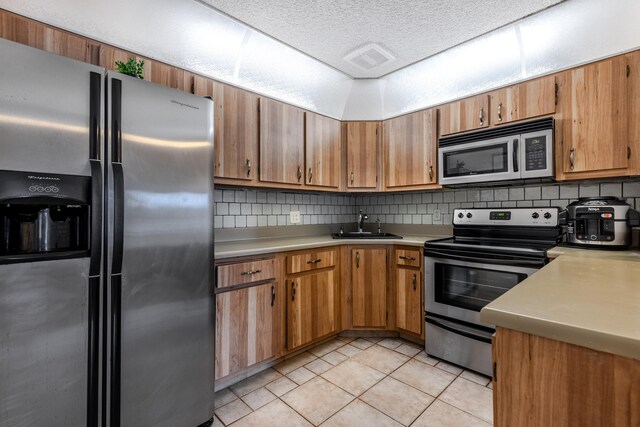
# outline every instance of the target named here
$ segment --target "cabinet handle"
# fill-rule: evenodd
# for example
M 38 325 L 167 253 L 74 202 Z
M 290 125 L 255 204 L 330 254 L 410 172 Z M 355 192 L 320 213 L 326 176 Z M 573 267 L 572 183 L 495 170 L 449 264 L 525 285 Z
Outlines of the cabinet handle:
M 414 273 L 412 282 L 413 286 L 413 290 L 415 291 L 416 290 L 417 280 L 417 274 L 415 274 Z
M 316 259 L 315 259 L 307 261 L 307 264 L 315 264 L 320 262 L 323 260 L 320 258 Z
M 429 166 L 429 180 L 432 181 L 433 181 L 433 166 L 431 163 Z
M 274 304 L 276 295 L 275 290 L 275 286 L 272 286 L 271 289 L 271 305 L 273 308 Z
M 301 168 L 299 165 L 297 168 L 297 181 L 300 182 L 302 177 L 302 173 Z
M 479 116 L 480 126 L 483 126 L 484 122 L 484 109 L 482 106 L 479 113 Z
M 498 105 L 498 121 L 501 122 L 502 120 L 502 103 L 501 101 Z
M 400 254 L 399 259 L 405 260 L 414 261 L 417 259 L 415 257 L 401 255 Z
M 352 186 L 354 183 L 354 172 L 351 172 L 350 177 L 350 182 Z
M 291 285 L 292 299 L 292 301 L 295 301 L 295 283 L 292 279 Z
M 627 149 L 627 158 L 630 159 L 631 157 L 631 147 L 628 146 Z
M 246 165 L 247 173 L 247 177 L 250 177 L 251 171 L 251 163 L 250 159 L 246 159 Z
M 570 151 L 569 157 L 570 163 L 570 170 L 574 170 L 574 166 L 575 148 L 571 146 Z
M 360 260 L 360 256 L 359 252 L 356 252 L 356 268 L 359 268 Z
M 312 181 L 312 170 L 310 167 L 308 171 L 309 177 L 308 179 L 310 184 Z
M 259 269 L 257 270 L 253 270 L 245 271 L 240 273 L 241 276 L 251 275 L 261 273 L 261 270 Z

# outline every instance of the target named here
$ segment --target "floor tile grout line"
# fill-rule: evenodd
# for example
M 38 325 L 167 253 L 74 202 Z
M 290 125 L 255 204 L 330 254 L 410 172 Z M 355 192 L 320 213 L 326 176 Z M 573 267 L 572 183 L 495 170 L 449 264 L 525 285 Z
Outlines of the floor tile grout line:
M 348 361 L 352 360 L 359 354 L 376 346 L 392 351 L 397 354 L 408 357 L 408 359 L 389 373 L 386 373 L 368 365 L 355 360 L 355 362 L 372 369 L 384 375 L 385 376 L 357 395 L 355 395 L 327 379 L 318 374 L 310 370 L 315 376 L 302 384 L 298 384 L 287 376 L 296 369 L 285 374 L 271 366 L 271 368 L 281 376 L 261 386 L 241 397 L 228 387 L 225 387 L 237 398 L 218 408 L 219 409 L 237 400 L 241 401 L 252 411 L 232 422 L 231 424 L 238 422 L 271 403 L 277 400 L 281 401 L 285 405 L 308 422 L 314 425 L 312 422 L 285 402 L 282 397 L 318 377 L 319 377 L 348 394 L 352 399 L 346 404 L 330 415 L 319 424 L 321 424 L 325 422 L 356 400 L 365 404 L 397 422 L 402 423 L 388 414 L 374 407 L 360 398 L 370 390 L 384 380 L 389 377 L 417 391 L 425 394 L 434 399 L 420 413 L 411 423 L 411 425 L 431 407 L 435 401 L 439 401 L 484 422 L 485 420 L 467 411 L 449 403 L 438 399 L 459 377 L 468 382 L 493 391 L 487 387 L 491 384 L 491 380 L 487 385 L 483 385 L 462 377 L 462 375 L 465 371 L 464 367 L 457 375 L 451 372 L 436 366 L 441 362 L 449 363 L 445 361 L 425 354 L 437 361 L 435 365 L 431 365 L 416 358 L 424 349 L 414 346 L 417 344 L 401 338 L 395 340 L 402 343 L 394 349 L 379 344 L 379 342 L 385 339 L 395 339 L 395 337 L 386 337 L 382 338 L 377 341 L 372 341 L 364 337 L 359 337 L 349 342 L 344 342 L 336 337 L 332 340 L 339 341 L 343 344 L 331 350 L 320 357 L 308 350 L 299 354 L 309 353 L 314 359 L 297 368 L 303 367 L 318 360 L 322 360 L 332 365 L 326 372 Z M 453 380 L 435 397 L 392 376 L 391 375 L 411 361 L 412 359 L 423 364 L 439 369 L 439 370 L 455 376 Z M 350 356 L 337 352 L 348 358 L 347 359 L 335 365 L 321 358 L 347 345 L 360 338 L 373 344 L 364 349 L 355 346 L 359 351 L 354 356 Z M 243 397 L 259 389 L 264 388 L 276 398 L 254 410 L 243 400 Z M 292 389 L 284 393 L 280 396 L 277 396 L 266 387 L 276 381 L 285 377 L 297 385 Z M 409 345 L 420 350 L 413 357 L 395 350 L 405 344 Z M 219 417 L 215 415 L 222 424 L 226 426 Z M 330 340 L 322 344 L 332 342 Z
M 446 386 L 434 399 L 416 418 L 412 423 L 413 424 L 429 407 L 433 405 L 433 403 L 439 400 L 442 403 L 446 404 L 471 416 L 486 423 L 487 422 L 483 419 L 465 410 L 447 402 L 439 399 L 442 394 L 452 385 L 455 380 L 459 378 L 462 372 L 456 376 L 453 381 Z M 474 382 L 461 378 L 472 383 Z M 493 421 L 489 424 L 493 425 Z

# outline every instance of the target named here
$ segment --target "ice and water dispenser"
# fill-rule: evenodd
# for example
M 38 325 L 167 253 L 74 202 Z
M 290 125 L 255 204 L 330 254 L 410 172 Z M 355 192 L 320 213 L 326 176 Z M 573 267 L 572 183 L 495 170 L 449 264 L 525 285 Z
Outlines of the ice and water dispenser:
M 90 177 L 15 171 L 0 171 L 0 263 L 25 262 L 56 258 L 69 258 L 87 256 L 90 248 L 91 182 Z

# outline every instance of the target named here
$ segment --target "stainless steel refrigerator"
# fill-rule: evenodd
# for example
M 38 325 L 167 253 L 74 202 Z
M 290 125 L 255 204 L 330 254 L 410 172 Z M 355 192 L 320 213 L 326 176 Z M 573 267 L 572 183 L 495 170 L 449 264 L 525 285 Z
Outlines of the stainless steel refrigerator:
M 0 39 L 0 169 L 0 426 L 196 426 L 208 424 L 213 417 L 215 308 L 212 289 L 213 240 L 213 101 Z

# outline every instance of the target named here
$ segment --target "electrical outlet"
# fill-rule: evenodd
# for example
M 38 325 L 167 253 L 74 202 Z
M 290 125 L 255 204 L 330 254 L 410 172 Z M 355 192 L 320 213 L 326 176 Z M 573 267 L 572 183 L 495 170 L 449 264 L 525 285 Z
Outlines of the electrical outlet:
M 441 221 L 442 217 L 441 216 L 441 211 L 439 209 L 435 209 L 433 212 L 433 221 Z
M 293 224 L 299 224 L 301 220 L 300 215 L 300 211 L 291 211 L 290 214 L 290 222 Z

